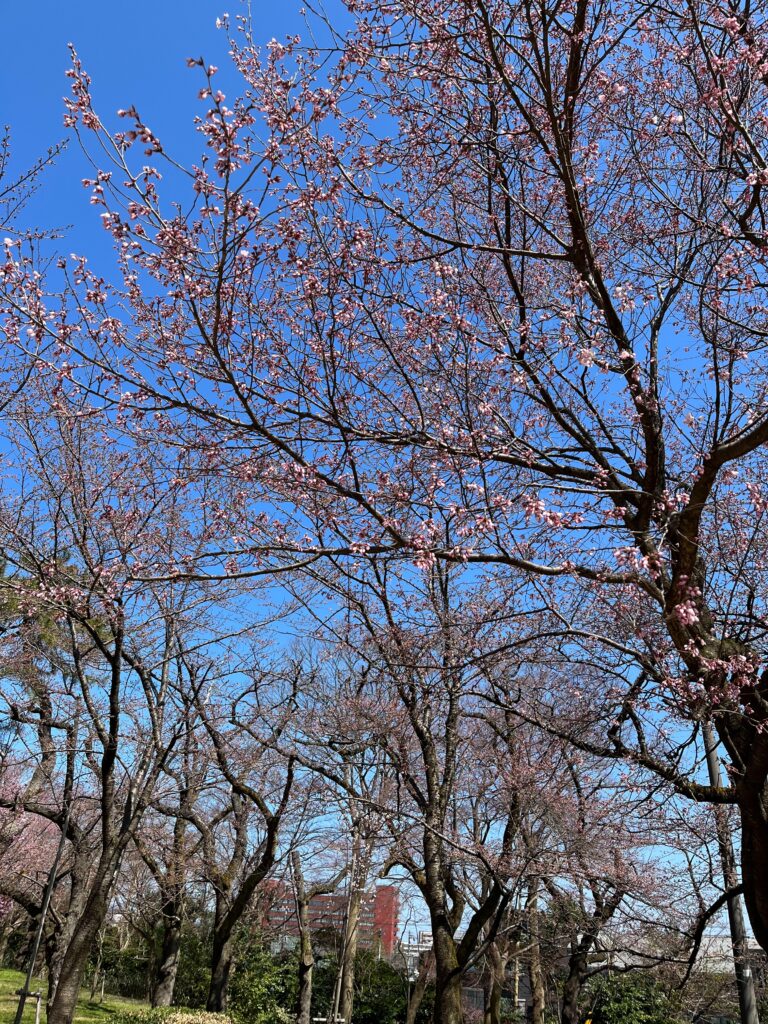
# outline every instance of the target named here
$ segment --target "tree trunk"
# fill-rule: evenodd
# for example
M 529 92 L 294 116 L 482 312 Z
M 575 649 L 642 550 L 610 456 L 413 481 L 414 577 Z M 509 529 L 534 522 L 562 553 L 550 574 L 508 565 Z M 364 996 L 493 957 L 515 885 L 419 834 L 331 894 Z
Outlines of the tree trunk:
M 65 920 L 61 928 L 51 935 L 50 946 L 46 944 L 46 955 L 48 978 L 48 987 L 46 1007 L 46 1011 L 49 1017 L 55 996 L 65 956 L 75 930 L 72 926 L 73 922 L 76 926 L 80 919 L 80 915 L 73 915 L 73 920 Z
M 363 894 L 360 886 L 351 878 L 350 883 L 353 887 L 349 902 L 342 955 L 341 974 L 341 989 L 339 1014 L 346 1024 L 351 1023 L 354 1001 L 355 963 L 358 945 L 359 921 Z
M 463 1024 L 463 1011 L 461 997 L 461 986 L 462 974 L 458 966 L 456 942 L 445 920 L 433 920 L 433 946 L 435 958 L 436 986 L 434 1013 L 434 1024 Z
M 571 955 L 569 962 L 569 972 L 563 987 L 562 1012 L 562 1024 L 580 1024 L 579 999 L 587 969 L 587 963 L 586 956 L 578 952 Z
M 297 1024 L 310 1024 L 314 963 L 309 912 L 309 900 L 305 888 L 298 850 L 293 850 L 291 857 L 296 894 L 297 914 L 300 947 L 297 1002 L 296 1008 Z
M 488 977 L 484 993 L 485 998 L 484 1013 L 484 1024 L 501 1024 L 501 1016 L 502 984 L 493 972 Z
M 311 950 L 309 952 L 309 959 L 305 959 L 305 953 L 302 947 L 298 970 L 298 990 L 296 1010 L 297 1024 L 310 1024 L 311 1018 L 311 1009 L 314 961 Z
M 50 1016 L 64 959 L 72 939 L 78 928 L 81 917 L 84 912 L 88 897 L 87 878 L 91 860 L 91 852 L 73 844 L 72 849 L 72 869 L 70 873 L 70 892 L 66 910 L 56 918 L 52 915 L 48 917 L 52 924 L 52 931 L 46 939 L 45 953 L 48 976 L 48 987 L 46 1005 L 46 1014 Z
M 163 928 L 162 947 L 156 982 L 152 994 L 151 1002 L 153 1007 L 169 1007 L 172 1003 L 175 984 L 179 963 L 182 932 L 182 923 L 181 908 L 178 900 L 173 900 L 163 908 Z
M 487 970 L 484 988 L 484 1024 L 501 1024 L 501 1009 L 503 988 L 508 960 L 508 955 L 503 955 L 495 941 L 490 943 L 486 960 Z
M 768 953 L 768 887 L 765 868 L 768 863 L 768 810 L 761 794 L 749 794 L 742 797 L 739 807 L 741 819 L 741 875 L 744 888 L 744 899 L 753 933 L 757 941 L 764 950 Z
M 91 1001 L 94 1001 L 98 984 L 98 980 L 102 965 L 103 957 L 104 929 L 99 929 L 98 954 L 94 968 L 90 986 L 89 997 Z
M 434 964 L 434 958 L 432 950 L 424 956 L 420 965 L 414 985 L 409 998 L 406 1013 L 406 1024 L 415 1024 L 415 1019 L 424 997 L 429 981 L 431 971 Z
M 71 1024 L 75 1012 L 83 977 L 94 941 L 105 920 L 114 869 L 101 872 L 101 878 L 92 891 L 82 915 L 78 919 L 77 926 L 63 956 L 57 984 L 47 1017 L 48 1024 Z
M 210 1012 L 226 1012 L 227 1006 L 227 993 L 229 978 L 234 956 L 234 943 L 231 930 L 224 931 L 214 931 L 211 978 L 206 1009 Z
M 434 1024 L 463 1024 L 463 1009 L 461 995 L 461 975 L 456 973 L 437 979 L 434 1014 Z
M 541 957 L 539 913 L 538 915 L 538 879 L 531 882 L 526 908 L 530 941 L 530 948 L 528 958 L 528 971 L 532 1002 L 531 1009 L 531 1024 L 544 1024 L 545 1015 L 546 993 Z
M 741 900 L 738 895 L 732 895 L 727 902 L 729 925 L 731 936 L 741 1020 L 742 1024 L 759 1024 L 755 986 L 748 960 L 748 940 L 743 919 Z M 726 890 L 734 889 L 739 882 L 729 823 L 725 807 L 721 805 L 714 805 L 714 812 L 718 843 L 724 882 Z M 722 786 L 716 739 L 711 724 L 704 720 L 702 727 L 710 784 L 717 787 Z

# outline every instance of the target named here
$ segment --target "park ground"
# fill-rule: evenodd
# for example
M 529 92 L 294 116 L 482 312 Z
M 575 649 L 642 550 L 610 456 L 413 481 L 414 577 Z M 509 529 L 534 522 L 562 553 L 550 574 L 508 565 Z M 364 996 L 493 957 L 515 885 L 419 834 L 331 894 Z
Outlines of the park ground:
M 89 992 L 83 989 L 72 1024 L 105 1024 L 118 1012 L 147 1006 L 141 1001 L 106 995 L 103 1002 L 91 1001 Z M 2 969 L 0 973 L 0 1024 L 13 1024 L 19 997 L 15 994 L 23 983 L 24 975 L 17 971 Z M 29 1000 L 26 1005 L 22 1024 L 35 1024 L 35 1000 Z M 33 990 L 39 985 L 44 988 L 45 983 L 34 979 Z M 41 1015 L 41 1024 L 45 1021 L 44 1005 Z

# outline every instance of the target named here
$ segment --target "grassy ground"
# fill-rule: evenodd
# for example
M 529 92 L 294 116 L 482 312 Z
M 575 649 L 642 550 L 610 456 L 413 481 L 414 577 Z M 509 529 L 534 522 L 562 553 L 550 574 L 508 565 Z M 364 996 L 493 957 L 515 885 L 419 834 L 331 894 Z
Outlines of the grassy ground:
M 105 995 L 104 1002 L 90 1002 L 88 991 L 82 991 L 74 1019 L 75 1024 L 105 1024 L 117 1010 L 135 1009 L 147 1005 L 139 1001 L 125 999 L 120 997 Z M 10 970 L 0 970 L 0 1024 L 13 1024 L 18 1001 L 15 991 L 23 984 L 24 977 L 21 973 Z M 34 1024 L 35 1016 L 35 999 L 28 999 L 25 1008 L 23 1024 Z M 33 991 L 39 988 L 45 993 L 45 983 L 34 981 L 32 987 Z M 43 998 L 41 1017 L 41 1024 L 45 1023 L 45 1007 Z

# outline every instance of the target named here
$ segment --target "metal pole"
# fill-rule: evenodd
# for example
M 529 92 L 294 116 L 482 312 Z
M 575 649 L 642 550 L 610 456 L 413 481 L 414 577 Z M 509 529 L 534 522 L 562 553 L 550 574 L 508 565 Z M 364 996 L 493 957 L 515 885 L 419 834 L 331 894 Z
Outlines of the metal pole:
M 18 990 L 19 1002 L 13 1024 L 21 1024 L 25 1003 L 28 996 L 34 994 L 29 990 L 41 941 L 48 909 L 56 879 L 58 867 L 65 846 L 71 806 L 71 799 L 67 805 L 59 845 L 49 875 L 40 912 L 40 918 L 30 958 L 26 977 L 23 988 Z
M 742 1024 L 759 1024 L 754 983 L 748 957 L 748 941 L 743 916 L 740 896 L 734 895 L 727 900 L 727 906 L 741 1019 Z M 739 884 L 734 851 L 723 806 L 715 803 L 714 807 L 718 844 L 726 889 L 732 889 Z M 710 722 L 703 722 L 702 726 L 710 784 L 718 789 L 721 785 L 720 767 L 717 751 L 717 740 Z

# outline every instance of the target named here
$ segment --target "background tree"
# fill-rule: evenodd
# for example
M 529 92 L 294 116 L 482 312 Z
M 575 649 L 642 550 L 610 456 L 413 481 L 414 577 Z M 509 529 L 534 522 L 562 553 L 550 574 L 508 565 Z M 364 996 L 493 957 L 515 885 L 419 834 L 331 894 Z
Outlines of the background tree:
M 688 717 L 710 714 L 729 762 L 730 785 L 715 788 L 683 775 L 679 791 L 739 807 L 744 895 L 755 936 L 768 946 L 768 893 L 760 880 L 768 839 L 765 810 L 763 565 L 759 528 L 768 423 L 758 414 L 764 392 L 762 176 L 765 165 L 763 22 L 750 6 L 693 1 L 672 13 L 662 4 L 576 2 L 562 16 L 558 4 L 459 2 L 381 7 L 365 0 L 352 5 L 353 26 L 327 57 L 293 42 L 271 46 L 263 60 L 247 33 L 233 44 L 245 95 L 228 107 L 209 81 L 203 133 L 218 157 L 190 172 L 196 206 L 190 219 L 163 216 L 156 179 L 164 148 L 133 108 L 124 112 L 129 128 L 110 137 L 92 108 L 87 77 L 75 60 L 68 122 L 97 134 L 110 161 L 91 185 L 122 255 L 123 284 L 110 287 L 79 263 L 72 269 L 69 309 L 53 318 L 24 258 L 11 258 L 5 274 L 10 340 L 29 322 L 42 359 L 79 364 L 74 378 L 137 422 L 153 417 L 200 456 L 228 511 L 216 524 L 196 571 L 256 573 L 359 554 L 487 565 L 489 584 L 506 593 L 519 572 L 550 610 L 552 626 L 587 658 L 614 658 L 626 683 L 615 710 L 635 704 L 640 674 Z M 153 160 L 143 172 L 129 166 L 139 138 Z
M 68 911 L 57 936 L 49 987 L 49 1019 L 54 1022 L 70 1019 L 93 941 L 103 924 L 119 865 L 171 751 L 187 727 L 175 694 L 190 684 L 183 659 L 188 642 L 197 647 L 207 642 L 201 593 L 187 583 L 158 587 L 135 581 L 125 565 L 151 561 L 153 550 L 167 551 L 180 524 L 174 494 L 157 485 L 144 463 L 123 450 L 118 457 L 95 420 L 59 399 L 53 408 L 42 400 L 48 387 L 55 395 L 55 383 L 41 378 L 38 385 L 41 405 L 33 408 L 28 390 L 5 437 L 21 471 L 5 495 L 0 522 L 6 573 L 2 582 L 3 604 L 13 623 L 3 636 L 5 669 L 9 684 L 2 691 L 7 714 L 19 727 L 12 754 L 20 769 L 17 791 L 2 797 L 3 806 L 19 808 L 67 834 Z
M 226 1011 L 228 982 L 234 956 L 236 928 L 256 892 L 277 860 L 280 829 L 287 811 L 294 778 L 293 759 L 285 759 L 274 749 L 291 711 L 283 694 L 273 688 L 275 679 L 268 673 L 256 673 L 243 692 L 223 693 L 219 703 L 202 699 L 206 676 L 196 678 L 197 708 L 210 741 L 220 779 L 220 809 L 187 810 L 190 820 L 200 834 L 204 871 L 214 894 L 211 976 L 207 1007 L 212 1012 Z

